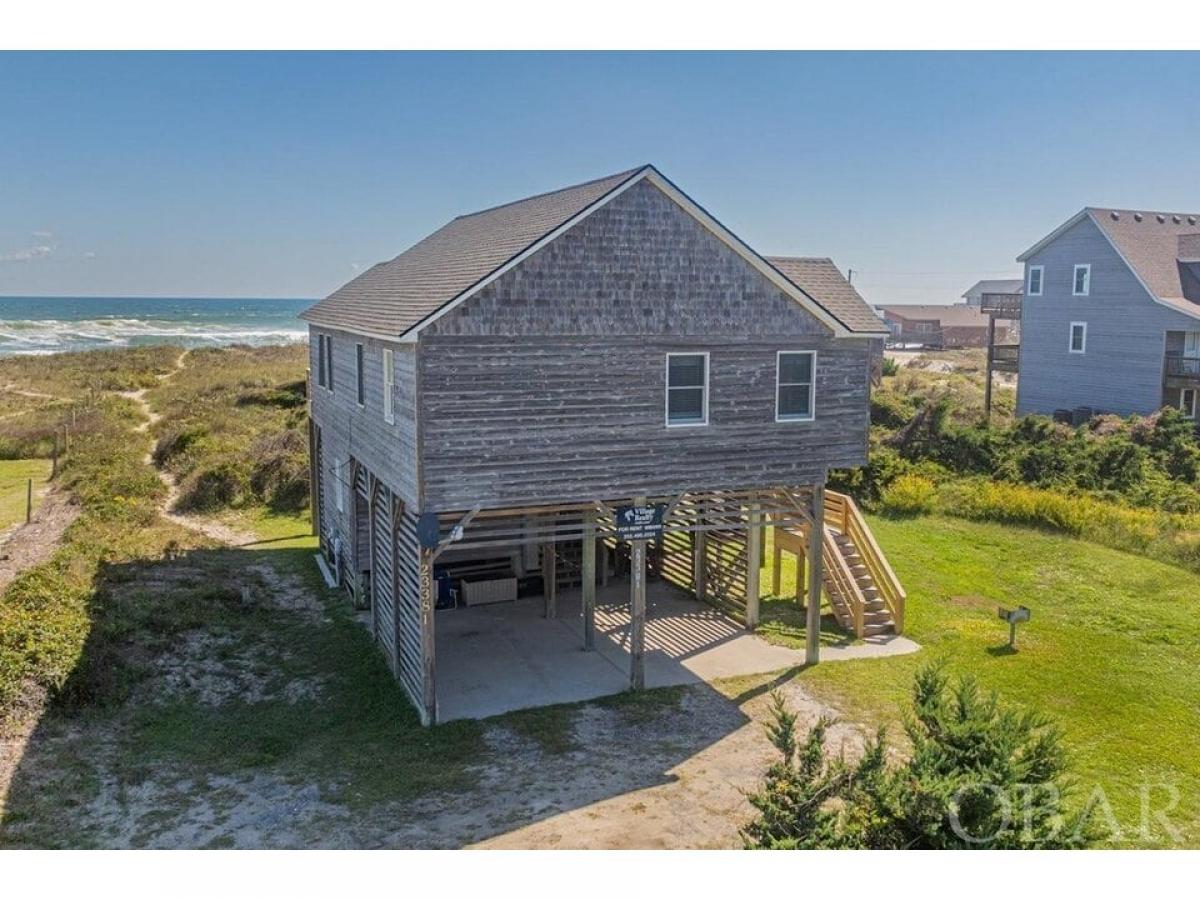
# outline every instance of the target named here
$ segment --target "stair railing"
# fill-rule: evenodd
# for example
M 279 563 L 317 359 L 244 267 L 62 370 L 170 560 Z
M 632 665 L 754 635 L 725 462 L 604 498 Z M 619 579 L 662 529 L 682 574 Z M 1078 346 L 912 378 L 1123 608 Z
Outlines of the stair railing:
M 884 555 L 857 505 L 850 496 L 826 490 L 825 495 L 825 514 L 827 526 L 839 530 L 850 538 L 855 545 L 894 621 L 896 635 L 903 632 L 906 593 Z
M 856 638 L 862 638 L 864 634 L 864 612 L 865 600 L 835 539 L 833 529 L 827 526 L 824 530 L 822 545 L 822 554 L 825 576 L 831 588 L 831 601 L 836 603 L 840 599 L 848 609 L 851 617 L 851 628 Z

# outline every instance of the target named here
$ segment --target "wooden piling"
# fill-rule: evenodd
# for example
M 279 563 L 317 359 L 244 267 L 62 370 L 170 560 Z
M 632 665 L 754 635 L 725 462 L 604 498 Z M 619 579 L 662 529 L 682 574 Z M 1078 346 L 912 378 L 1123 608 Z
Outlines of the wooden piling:
M 824 530 L 824 505 L 825 485 L 823 481 L 813 485 L 812 494 L 812 524 L 807 548 L 808 556 L 808 593 L 806 615 L 806 664 L 815 664 L 819 662 L 821 612 L 821 600 L 823 576 L 822 567 L 822 554 Z
M 589 511 L 584 514 L 584 530 L 581 551 L 581 587 L 583 630 L 583 649 L 594 650 L 595 603 L 596 599 L 596 542 L 595 515 L 594 511 Z
M 633 540 L 631 544 L 631 566 L 630 579 L 631 601 L 630 655 L 631 661 L 630 684 L 632 690 L 642 690 L 645 685 L 644 660 L 646 604 L 646 540 Z M 635 505 L 646 506 L 647 500 L 645 496 L 634 499 Z

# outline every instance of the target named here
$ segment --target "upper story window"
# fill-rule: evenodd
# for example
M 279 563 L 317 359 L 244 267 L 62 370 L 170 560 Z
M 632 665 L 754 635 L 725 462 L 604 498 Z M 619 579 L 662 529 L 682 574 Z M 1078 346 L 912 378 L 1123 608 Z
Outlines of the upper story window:
M 1073 296 L 1087 296 L 1090 292 L 1090 264 L 1078 264 L 1074 266 L 1073 279 Z
M 327 335 L 318 335 L 318 385 L 325 387 L 331 392 L 334 388 L 334 383 L 332 349 L 332 337 Z
M 1075 354 L 1082 354 L 1086 352 L 1086 342 L 1087 322 L 1071 322 L 1070 329 L 1069 352 Z
M 364 406 L 365 402 L 365 385 L 364 362 L 364 345 L 361 343 L 355 343 L 356 354 L 355 358 L 356 366 L 356 400 L 359 407 Z
M 780 351 L 777 355 L 777 376 L 776 421 L 808 421 L 814 418 L 815 384 L 815 351 Z
M 1184 418 L 1189 419 L 1195 419 L 1197 412 L 1197 390 L 1192 388 L 1187 388 L 1180 391 L 1180 410 Z
M 394 351 L 390 349 L 384 349 L 382 354 L 383 382 L 383 410 L 384 420 L 389 424 L 394 424 L 395 420 L 394 413 L 394 386 L 395 382 Z
M 1027 288 L 1027 292 L 1029 296 L 1041 296 L 1043 291 L 1044 267 L 1039 265 L 1029 267 L 1029 278 Z
M 336 509 L 340 512 L 345 512 L 345 485 L 342 479 L 342 474 L 334 464 L 331 468 L 332 481 L 334 486 L 335 502 Z
M 666 360 L 666 426 L 706 425 L 708 421 L 708 353 L 668 353 Z

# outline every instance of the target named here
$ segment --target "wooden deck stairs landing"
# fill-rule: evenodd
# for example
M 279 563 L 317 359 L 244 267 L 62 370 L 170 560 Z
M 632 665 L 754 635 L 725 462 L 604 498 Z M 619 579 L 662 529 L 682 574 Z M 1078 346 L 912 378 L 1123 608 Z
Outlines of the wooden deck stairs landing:
M 824 591 L 839 625 L 859 638 L 884 634 L 899 634 L 903 631 L 906 595 L 853 498 L 826 490 L 822 547 L 822 570 Z M 792 552 L 797 558 L 797 599 L 802 601 L 806 581 L 803 570 L 810 526 L 775 526 L 774 531 L 774 589 L 778 596 L 781 552 Z

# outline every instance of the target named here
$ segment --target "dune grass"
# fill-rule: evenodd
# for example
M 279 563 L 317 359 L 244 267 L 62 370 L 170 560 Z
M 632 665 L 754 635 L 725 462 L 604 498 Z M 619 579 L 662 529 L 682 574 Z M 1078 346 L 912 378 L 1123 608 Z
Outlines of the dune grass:
M 33 510 L 37 509 L 51 469 L 50 462 L 44 459 L 23 459 L 21 460 L 0 460 L 0 534 L 12 526 L 25 522 L 28 480 L 33 479 Z
M 1176 839 L 1152 817 L 1149 832 L 1141 832 L 1142 790 L 1148 790 L 1151 810 L 1168 807 L 1172 789 L 1180 799 L 1169 820 L 1179 829 L 1178 844 L 1200 847 L 1200 759 L 1195 752 L 1200 711 L 1200 577 L 1183 569 L 1073 538 L 1025 528 L 936 517 L 901 520 L 871 518 L 872 527 L 908 593 L 906 634 L 924 646 L 915 655 L 821 665 L 800 674 L 804 685 L 837 704 L 850 718 L 891 724 L 894 732 L 916 668 L 931 660 L 942 661 L 953 673 L 972 673 L 1007 700 L 1028 705 L 1055 716 L 1064 729 L 1083 799 L 1101 790 L 1123 830 L 1113 842 L 1125 846 L 1177 846 Z M 997 618 L 997 607 L 1030 606 L 1033 620 L 1019 628 L 1016 653 L 1007 650 L 1007 625 Z

